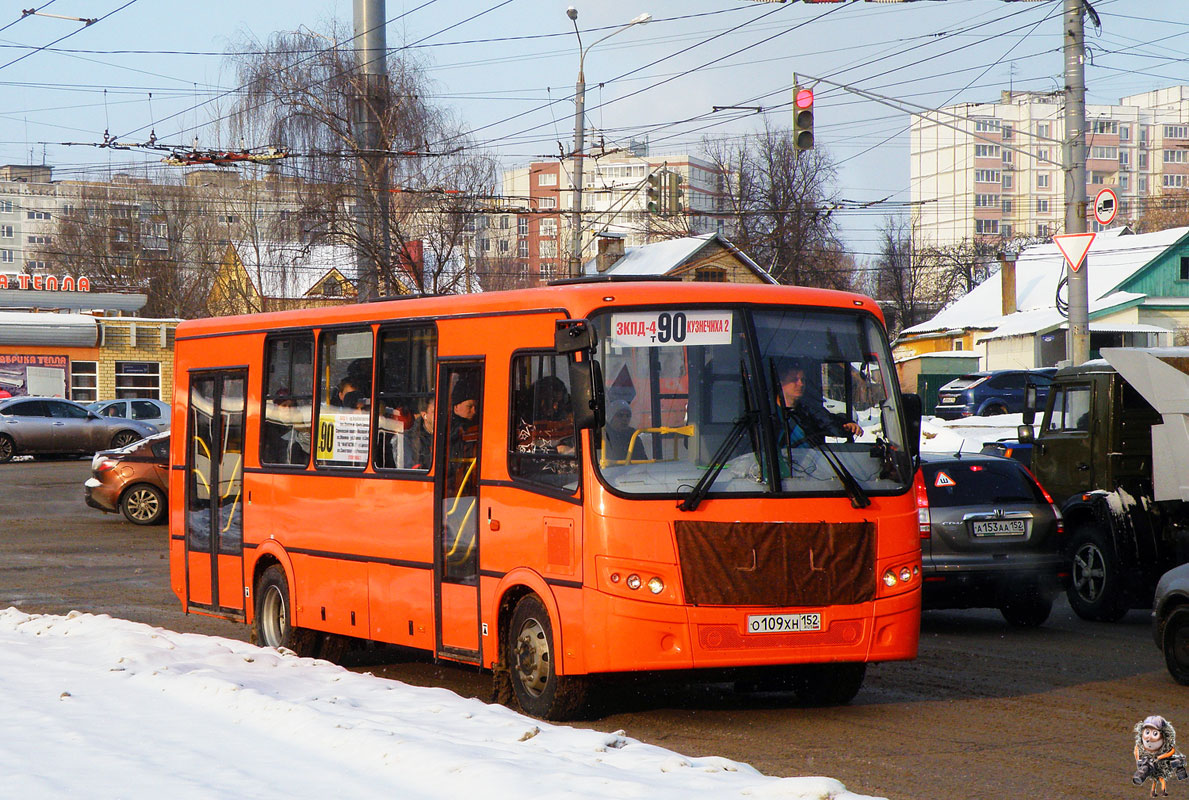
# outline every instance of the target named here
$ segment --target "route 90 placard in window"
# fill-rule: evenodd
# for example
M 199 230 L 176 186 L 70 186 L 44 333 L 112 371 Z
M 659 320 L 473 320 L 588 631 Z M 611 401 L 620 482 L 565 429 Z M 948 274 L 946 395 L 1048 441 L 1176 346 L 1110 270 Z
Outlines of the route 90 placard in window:
M 699 310 L 684 311 L 666 310 L 667 311 L 619 313 L 612 315 L 611 328 L 611 344 L 626 347 L 652 347 L 708 345 L 725 345 L 731 342 L 733 326 L 733 314 L 729 311 Z

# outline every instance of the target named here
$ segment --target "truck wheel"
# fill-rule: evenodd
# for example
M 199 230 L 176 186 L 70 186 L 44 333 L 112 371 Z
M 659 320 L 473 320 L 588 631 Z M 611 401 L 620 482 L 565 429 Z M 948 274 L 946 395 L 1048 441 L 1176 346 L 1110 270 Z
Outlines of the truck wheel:
M 558 656 L 547 609 L 536 595 L 528 594 L 518 602 L 506 633 L 505 654 L 508 661 L 512 689 L 522 710 L 529 715 L 544 719 L 559 721 L 573 718 L 585 707 L 588 682 L 587 677 L 559 675 L 557 671 Z
M 1189 606 L 1183 606 L 1174 610 L 1164 625 L 1162 640 L 1162 647 L 1168 671 L 1175 681 L 1182 685 L 1189 685 Z
M 822 663 L 800 665 L 795 668 L 791 676 L 791 685 L 799 701 L 806 706 L 831 706 L 847 704 L 856 696 L 862 685 L 865 675 L 866 663 Z
M 1129 610 L 1119 566 L 1109 545 L 1106 533 L 1096 525 L 1083 525 L 1076 530 L 1071 542 L 1070 551 L 1072 558 L 1070 584 L 1066 593 L 1071 606 L 1077 615 L 1085 620 L 1115 622 Z

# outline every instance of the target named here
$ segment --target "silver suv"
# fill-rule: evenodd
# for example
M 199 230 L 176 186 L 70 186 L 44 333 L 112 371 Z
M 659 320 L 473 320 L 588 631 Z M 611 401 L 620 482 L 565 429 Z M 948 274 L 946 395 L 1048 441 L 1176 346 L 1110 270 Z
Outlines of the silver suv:
M 998 608 L 1010 625 L 1036 627 L 1048 619 L 1055 596 L 1068 577 L 1068 566 L 1062 552 L 1064 533 L 1060 512 L 1029 471 L 1014 459 L 978 454 L 939 455 L 924 452 L 917 487 L 924 575 L 923 600 L 925 608 Z

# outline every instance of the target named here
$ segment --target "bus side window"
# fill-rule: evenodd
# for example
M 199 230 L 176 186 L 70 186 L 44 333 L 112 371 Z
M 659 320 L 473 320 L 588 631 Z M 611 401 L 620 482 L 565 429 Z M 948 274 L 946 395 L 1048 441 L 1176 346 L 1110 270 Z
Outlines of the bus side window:
M 509 472 L 513 477 L 571 491 L 578 488 L 577 441 L 569 392 L 569 374 L 566 359 L 551 352 L 517 356 L 512 363 L 511 418 L 509 453 Z
M 264 404 L 264 418 L 261 430 L 260 459 L 262 463 L 297 466 L 308 466 L 311 450 L 311 429 L 313 405 L 313 335 L 299 335 L 270 338 L 266 344 L 266 378 Z
M 376 424 L 372 454 L 373 464 L 378 469 L 398 469 L 427 471 L 431 468 L 436 425 L 434 403 L 437 341 L 436 330 L 432 325 L 381 330 L 376 373 Z
M 372 330 L 356 330 L 323 332 L 319 341 L 319 411 L 314 436 L 315 463 L 319 466 L 364 468 L 368 460 L 372 377 Z

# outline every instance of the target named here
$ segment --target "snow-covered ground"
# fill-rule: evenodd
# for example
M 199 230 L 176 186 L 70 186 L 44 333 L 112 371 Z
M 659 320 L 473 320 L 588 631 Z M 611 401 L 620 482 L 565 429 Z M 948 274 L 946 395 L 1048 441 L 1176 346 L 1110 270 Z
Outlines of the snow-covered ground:
M 29 615 L 10 607 L 0 615 L 0 798 L 167 798 L 171 800 L 343 798 L 472 798 L 521 800 L 525 797 L 615 799 L 761 798 L 861 800 L 829 777 L 775 778 L 744 764 L 717 757 L 688 757 L 626 737 L 622 732 L 604 733 L 549 724 L 441 689 L 414 687 L 234 640 L 173 632 L 123 620 L 74 612 L 68 616 Z
M 1018 413 L 985 417 L 972 417 L 951 421 L 929 416 L 922 419 L 922 450 L 930 452 L 978 452 L 983 444 L 1005 438 L 1016 439 L 1018 427 L 1022 424 L 1022 415 Z
M 441 689 L 415 687 L 227 639 L 174 632 L 104 616 L 73 613 L 67 616 L 30 615 L 9 607 L 0 614 L 0 798 L 196 798 L 437 798 L 482 797 L 486 800 L 537 798 L 767 798 L 860 800 L 830 777 L 777 778 L 763 775 L 748 765 L 716 757 L 688 757 L 623 736 L 548 724 Z M 928 417 L 923 424 L 923 447 L 934 451 L 977 450 L 983 442 L 1014 435 L 1019 415 L 945 423 Z

